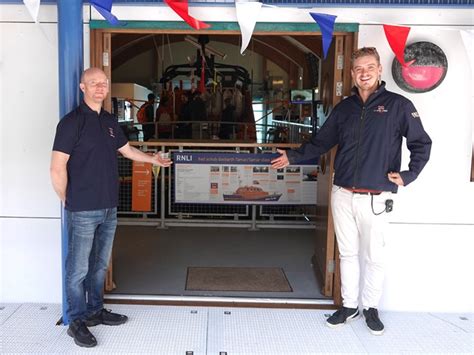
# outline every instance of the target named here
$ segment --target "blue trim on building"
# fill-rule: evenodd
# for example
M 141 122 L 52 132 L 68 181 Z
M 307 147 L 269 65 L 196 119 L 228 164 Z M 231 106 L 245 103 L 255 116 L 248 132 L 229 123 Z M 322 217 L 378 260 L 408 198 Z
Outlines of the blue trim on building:
M 474 0 L 262 0 L 261 2 L 264 4 L 299 5 L 310 4 L 314 6 L 323 6 L 339 4 L 354 5 L 361 5 L 361 4 L 374 6 L 381 5 L 391 6 L 408 5 L 414 5 L 437 6 L 441 5 L 456 6 L 474 5 Z M 114 0 L 113 4 L 142 4 L 163 3 L 163 0 Z M 209 4 L 207 3 L 224 4 L 234 4 L 234 0 L 189 0 L 189 3 L 202 3 Z
M 59 107 L 60 119 L 79 105 L 81 97 L 80 96 L 79 84 L 83 69 L 83 0 L 69 0 L 67 1 L 59 1 L 57 5 L 58 11 L 58 55 L 59 77 Z M 67 307 L 65 288 L 65 266 L 68 248 L 68 236 L 66 215 L 64 209 L 62 209 L 61 217 L 62 247 L 62 279 L 63 291 L 62 298 L 63 322 L 66 326 L 69 322 L 66 311 Z
M 457 8 L 474 7 L 474 0 L 262 0 L 262 4 L 274 5 L 306 7 L 337 7 L 341 6 L 358 7 L 405 7 L 409 6 L 422 7 L 450 7 Z M 138 6 L 143 5 L 164 4 L 164 0 L 113 0 L 113 4 L 126 4 Z M 225 5 L 234 6 L 234 0 L 189 0 L 189 3 L 195 5 L 204 5 L 208 6 L 213 5 Z M 23 3 L 23 0 L 0 0 L 0 4 L 18 4 Z M 41 4 L 56 4 L 58 0 L 41 0 Z

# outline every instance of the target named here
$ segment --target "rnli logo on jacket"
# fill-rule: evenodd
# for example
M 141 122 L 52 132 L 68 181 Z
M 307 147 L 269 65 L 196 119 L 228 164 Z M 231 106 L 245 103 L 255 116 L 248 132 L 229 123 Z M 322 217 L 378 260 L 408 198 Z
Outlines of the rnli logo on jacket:
M 380 113 L 384 113 L 388 112 L 388 110 L 384 108 L 386 107 L 384 106 L 378 106 L 375 110 L 374 108 L 374 112 Z
M 113 128 L 108 127 L 110 128 L 108 128 L 109 134 L 110 136 L 114 138 L 115 138 L 114 132 Z
M 415 111 L 416 112 L 412 112 L 411 114 L 413 118 L 420 118 L 420 117 L 419 113 Z

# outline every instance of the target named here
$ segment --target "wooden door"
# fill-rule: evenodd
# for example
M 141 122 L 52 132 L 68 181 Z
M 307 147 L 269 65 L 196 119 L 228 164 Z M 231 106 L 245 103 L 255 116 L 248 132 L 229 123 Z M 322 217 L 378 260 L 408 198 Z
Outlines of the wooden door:
M 111 33 L 99 30 L 91 30 L 90 41 L 90 66 L 102 69 L 109 79 L 109 92 L 103 104 L 104 109 L 111 113 L 111 84 L 112 80 L 111 73 Z M 105 285 L 104 287 L 107 292 L 112 291 L 115 287 L 113 280 L 113 266 L 112 257 L 111 257 L 106 275 Z
M 340 287 L 340 280 L 338 276 L 339 264 L 338 255 L 331 209 L 331 203 L 330 199 L 334 172 L 334 158 L 337 146 L 322 156 L 320 161 L 321 169 L 318 179 L 316 218 L 317 227 L 316 234 L 315 250 L 313 258 L 313 263 L 316 273 L 323 282 L 322 289 L 322 295 L 334 298 L 336 304 L 341 304 Z M 320 117 L 320 121 L 325 121 L 329 115 L 333 107 L 346 96 L 350 95 L 351 86 L 350 65 L 350 56 L 355 45 L 354 33 L 346 33 L 334 36 L 327 58 L 322 62 L 321 75 L 321 98 L 323 107 L 324 117 Z

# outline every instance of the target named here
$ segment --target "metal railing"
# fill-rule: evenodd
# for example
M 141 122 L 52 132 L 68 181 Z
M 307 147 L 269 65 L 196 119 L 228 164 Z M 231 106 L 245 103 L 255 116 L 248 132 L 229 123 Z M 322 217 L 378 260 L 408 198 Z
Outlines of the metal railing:
M 229 141 L 236 140 L 248 142 L 263 143 L 300 143 L 312 135 L 312 126 L 289 121 L 278 121 L 274 120 L 272 124 L 251 123 L 243 122 L 203 121 L 182 121 L 170 123 L 143 123 L 139 124 L 131 122 L 123 125 L 129 139 L 132 140 L 142 140 L 147 130 L 152 132 L 151 137 L 146 141 L 163 140 L 175 141 L 178 139 L 183 139 L 196 141 L 203 140 Z
M 132 211 L 132 162 L 119 155 L 120 193 L 118 211 L 120 225 L 153 225 L 159 228 L 166 228 L 170 226 L 199 226 L 241 227 L 253 230 L 260 228 L 314 228 L 314 207 L 316 203 L 308 205 L 262 205 L 179 203 L 174 200 L 175 185 L 173 164 L 170 168 L 161 168 L 158 174 L 153 176 L 151 194 L 152 192 L 151 212 L 138 212 Z M 267 144 L 224 142 L 180 142 L 163 141 L 159 142 L 130 142 L 130 144 L 144 151 L 151 152 L 202 152 L 225 153 L 251 153 L 258 154 L 272 152 L 276 152 L 276 148 L 293 148 L 299 146 L 295 144 Z

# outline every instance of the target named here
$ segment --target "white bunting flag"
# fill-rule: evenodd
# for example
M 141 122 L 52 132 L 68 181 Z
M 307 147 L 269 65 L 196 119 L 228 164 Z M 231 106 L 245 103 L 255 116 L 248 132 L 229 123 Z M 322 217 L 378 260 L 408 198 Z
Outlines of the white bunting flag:
M 240 53 L 243 54 L 250 42 L 260 11 L 262 7 L 262 3 L 253 1 L 248 1 L 238 0 L 235 4 L 238 23 L 240 27 L 241 31 L 242 38 L 241 49 Z
M 472 75 L 474 79 L 474 30 L 461 30 L 460 32 L 463 40 L 466 51 L 468 55 L 470 65 L 471 69 L 471 75 Z
M 35 22 L 37 23 L 38 21 L 38 17 L 40 5 L 40 0 L 23 0 L 23 2 L 34 21 Z

